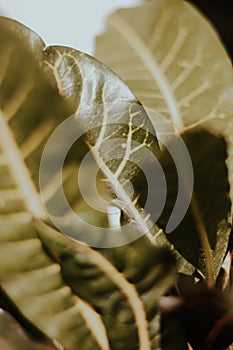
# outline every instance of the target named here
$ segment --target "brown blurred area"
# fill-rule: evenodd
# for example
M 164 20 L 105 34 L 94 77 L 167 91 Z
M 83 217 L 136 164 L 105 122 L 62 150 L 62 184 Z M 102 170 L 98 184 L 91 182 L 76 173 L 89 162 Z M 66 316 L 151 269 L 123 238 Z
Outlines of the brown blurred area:
M 9 313 L 4 311 L 0 308 L 0 350 L 54 350 L 59 349 L 49 342 L 49 344 L 45 343 L 37 342 L 30 339 L 29 338 L 19 324 Z

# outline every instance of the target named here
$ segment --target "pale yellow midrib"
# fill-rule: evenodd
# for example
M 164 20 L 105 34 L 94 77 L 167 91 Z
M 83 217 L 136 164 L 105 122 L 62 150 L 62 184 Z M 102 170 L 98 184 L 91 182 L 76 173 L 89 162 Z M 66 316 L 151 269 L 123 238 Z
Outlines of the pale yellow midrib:
M 55 235 L 57 240 L 61 246 L 69 247 L 73 250 L 74 254 L 82 254 L 90 259 L 89 261 L 95 265 L 103 272 L 114 282 L 118 280 L 118 276 L 122 274 L 104 257 L 102 255 L 83 243 L 75 241 L 74 245 L 74 240 L 66 237 L 58 231 L 49 226 L 42 221 L 37 221 L 36 224 L 39 234 L 39 238 L 43 241 L 43 237 L 48 239 L 48 243 Z M 94 310 L 92 306 L 84 300 L 79 297 L 80 296 L 75 295 L 75 305 L 71 307 L 74 310 L 78 310 L 82 315 L 86 321 L 87 326 L 91 331 L 97 342 L 101 348 L 101 350 L 110 350 L 107 334 L 106 328 L 101 318 L 98 313 Z M 129 283 L 122 275 L 119 283 L 115 283 L 123 293 L 125 291 L 121 289 L 122 284 Z M 117 277 L 113 278 L 112 273 L 112 269 L 117 275 Z M 92 320 L 88 319 L 88 314 L 92 313 Z M 97 324 L 95 326 L 93 323 L 94 318 L 97 320 Z M 131 288 L 137 293 L 135 288 L 132 284 Z M 96 334 L 97 327 L 100 333 Z M 129 293 L 126 293 L 125 295 L 129 298 Z M 144 348 L 140 350 L 147 350 L 147 348 Z M 46 232 L 44 236 L 43 232 Z M 109 268 L 110 265 L 111 271 Z M 41 238 L 40 233 L 42 236 Z
M 97 314 L 94 310 L 88 303 L 83 300 L 78 298 L 77 307 L 79 311 L 80 312 L 93 336 L 101 349 L 102 350 L 110 350 L 110 346 L 108 340 L 106 329 L 99 314 Z
M 118 31 L 121 36 L 125 39 L 134 50 L 137 54 L 142 60 L 153 78 L 158 86 L 163 96 L 166 103 L 174 125 L 175 129 L 179 132 L 183 131 L 184 125 L 183 120 L 175 97 L 172 91 L 172 89 L 166 77 L 160 68 L 159 65 L 148 48 L 139 37 L 136 32 L 132 29 L 128 23 L 122 19 L 118 13 L 115 13 L 109 17 L 108 22 L 114 29 Z
M 106 259 L 100 254 L 92 250 L 91 249 L 90 257 L 93 263 L 97 265 L 118 287 L 126 296 L 131 307 L 135 318 L 135 322 L 138 330 L 139 340 L 139 350 L 151 350 L 150 341 L 148 329 L 148 323 L 146 313 L 142 302 L 140 298 L 134 285 L 130 284 L 120 272 Z M 152 242 L 153 238 L 150 233 L 148 225 L 145 219 L 140 215 L 132 202 L 130 202 L 130 208 L 131 217 L 134 217 L 141 232 L 147 235 L 147 236 Z M 112 173 L 103 163 L 102 170 L 107 179 L 109 179 L 111 184 L 115 184 L 117 180 Z M 92 153 L 98 165 L 102 164 L 102 159 L 100 158 L 97 147 L 95 150 L 92 149 Z M 121 194 L 120 196 L 124 203 L 127 203 L 126 197 L 129 199 L 119 183 L 118 191 L 120 187 Z
M 91 150 L 94 158 L 97 164 L 101 169 L 104 175 L 109 181 L 113 188 L 114 193 L 118 196 L 116 197 L 125 204 L 127 204 L 127 211 L 130 218 L 135 220 L 138 230 L 143 234 L 141 235 L 146 235 L 151 242 L 154 240 L 152 235 L 151 234 L 150 230 L 153 226 L 151 222 L 146 220 L 143 217 L 139 212 L 135 205 L 131 200 L 129 202 L 129 197 L 122 185 L 119 181 L 117 177 L 111 171 L 103 161 L 104 160 L 100 157 L 98 148 L 94 147 Z
M 20 151 L 16 142 L 13 134 L 9 126 L 5 120 L 5 117 L 0 109 L 0 142 L 7 159 L 10 161 L 8 162 L 11 173 L 18 188 L 21 194 L 27 209 L 34 217 L 39 218 L 44 218 L 45 214 L 40 197 L 32 180 L 28 169 L 21 156 Z
M 139 339 L 139 350 L 149 350 L 151 349 L 150 345 L 150 341 L 148 327 L 148 323 L 144 306 L 142 302 L 134 285 L 128 282 L 124 275 L 117 270 L 103 255 L 87 247 L 83 249 L 87 250 L 90 261 L 98 267 L 102 271 L 107 275 L 109 279 L 115 283 L 115 284 L 126 297 L 130 306 L 131 306 L 135 319 L 136 324 L 138 329 Z

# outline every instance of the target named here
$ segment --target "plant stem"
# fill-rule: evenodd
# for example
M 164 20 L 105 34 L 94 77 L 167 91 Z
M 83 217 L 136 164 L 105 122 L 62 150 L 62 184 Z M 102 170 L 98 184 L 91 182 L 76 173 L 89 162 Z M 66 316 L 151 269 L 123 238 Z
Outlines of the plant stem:
M 198 203 L 194 192 L 191 202 L 191 208 L 193 215 L 195 219 L 197 230 L 198 231 L 205 259 L 207 278 L 207 285 L 210 289 L 211 288 L 215 285 L 215 280 L 214 275 L 213 262 L 211 252 L 211 248 L 209 242 L 208 236 L 203 220 L 202 216 L 199 209 Z

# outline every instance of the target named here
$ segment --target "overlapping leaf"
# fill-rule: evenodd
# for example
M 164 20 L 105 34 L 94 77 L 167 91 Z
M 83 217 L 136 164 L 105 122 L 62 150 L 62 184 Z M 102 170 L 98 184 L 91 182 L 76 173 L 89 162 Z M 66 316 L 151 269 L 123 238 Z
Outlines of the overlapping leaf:
M 180 0 L 175 1 L 169 0 L 154 0 L 142 6 L 131 9 L 122 9 L 112 14 L 108 19 L 108 28 L 105 34 L 97 38 L 96 49 L 96 55 L 105 62 L 125 80 L 145 106 L 154 109 L 168 118 L 179 132 L 186 128 L 192 128 L 211 120 L 214 127 L 216 121 L 231 113 L 230 104 L 232 93 L 232 70 L 231 63 L 223 47 L 214 30 L 206 20 L 187 2 Z
M 45 53 L 45 70 L 60 93 L 64 95 L 66 99 L 73 99 L 78 83 L 77 70 L 78 68 L 83 80 L 82 92 L 80 102 L 71 101 L 76 108 L 76 117 L 85 131 L 85 136 L 97 165 L 103 173 L 116 197 L 116 203 L 126 214 L 132 225 L 129 230 L 137 238 L 145 234 L 156 246 L 168 246 L 176 254 L 180 270 L 186 273 L 192 273 L 194 270 L 193 266 L 180 256 L 169 242 L 161 229 L 148 219 L 147 214 L 138 203 L 138 196 L 141 192 L 130 186 L 130 182 L 135 183 L 136 177 L 140 178 L 140 167 L 142 171 L 145 163 L 153 163 L 160 152 L 158 146 L 153 127 L 143 108 L 131 92 L 113 72 L 91 57 L 86 56 L 73 49 L 65 47 L 48 47 Z M 117 245 L 125 243 L 125 234 L 121 235 L 120 230 L 116 241 L 111 240 L 110 244 Z M 102 237 L 104 247 L 109 244 L 108 237 Z M 88 98 L 88 94 L 91 90 L 92 99 Z M 67 80 L 73 83 L 67 85 Z
M 185 132 L 182 136 L 192 160 L 194 175 L 194 183 L 195 203 L 193 200 L 181 223 L 167 236 L 181 253 L 187 259 L 195 266 L 206 276 L 208 276 L 208 268 L 212 269 L 215 279 L 223 262 L 223 255 L 228 246 L 228 238 L 231 227 L 230 223 L 231 219 L 230 211 L 231 205 L 229 197 L 229 185 L 227 175 L 227 170 L 225 162 L 227 157 L 226 145 L 224 139 L 212 134 L 205 130 L 200 129 L 198 130 Z M 165 172 L 168 186 L 167 200 L 162 214 L 158 221 L 158 225 L 165 228 L 174 206 L 177 195 L 178 181 L 174 162 L 171 157 L 168 151 L 164 150 L 160 159 L 161 164 Z M 202 250 L 202 245 L 208 245 L 209 253 L 209 257 L 204 256 Z M 170 147 L 175 147 L 175 143 L 171 143 Z M 185 186 L 184 180 L 179 186 Z M 210 263 L 210 266 L 205 266 Z
M 139 99 L 145 106 L 155 110 L 168 119 L 177 132 L 180 133 L 200 127 L 225 138 L 227 145 L 227 162 L 230 187 L 230 198 L 233 199 L 232 164 L 232 152 L 233 80 L 231 63 L 215 31 L 205 19 L 187 2 L 179 0 L 154 0 L 136 8 L 119 10 L 111 15 L 108 19 L 108 27 L 105 34 L 97 38 L 96 55 L 113 69 L 128 84 Z M 219 243 L 228 240 L 230 228 L 226 228 L 227 222 L 231 220 L 231 213 L 228 207 L 219 223 L 219 228 L 222 224 L 223 230 L 219 229 Z M 201 215 L 218 217 L 218 210 L 207 204 L 204 214 L 200 209 Z M 219 270 L 227 245 L 223 245 L 218 254 L 218 264 L 215 273 Z M 189 231 L 187 225 L 182 244 L 186 246 L 186 250 L 190 248 Z M 209 149 L 209 154 L 206 159 L 201 160 L 206 163 L 209 157 L 213 159 L 215 150 L 208 148 L 208 142 L 202 146 Z M 216 178 L 216 201 L 221 207 L 221 195 L 218 191 L 218 178 Z M 211 235 L 211 240 L 216 242 L 216 229 Z M 210 229 L 206 226 L 204 236 L 210 236 Z M 206 255 L 212 255 L 210 247 L 206 247 Z M 204 192 L 208 196 L 209 204 L 213 200 L 210 194 Z M 206 257 L 202 256 L 201 260 L 204 264 Z M 227 171 L 223 176 L 226 182 Z M 198 154 L 198 143 L 195 150 Z M 198 250 L 196 258 L 200 258 Z M 200 216 L 194 221 L 200 221 Z M 226 191 L 223 196 L 228 196 Z M 204 194 L 198 193 L 198 197 Z M 222 162 L 226 161 L 223 156 Z M 153 122 L 153 112 L 151 116 Z
M 75 349 L 82 340 L 86 348 L 98 347 L 102 349 L 108 349 L 108 343 L 103 326 L 99 317 L 89 306 L 77 297 L 65 283 L 61 275 L 59 265 L 55 263 L 44 250 L 33 223 L 33 217 L 45 217 L 38 190 L 38 169 L 43 146 L 53 127 L 70 114 L 71 110 L 50 86 L 44 77 L 32 53 L 27 47 L 24 41 L 15 36 L 5 25 L 5 19 L 1 25 L 1 92 L 0 96 L 1 104 L 1 126 L 0 130 L 1 158 L 1 183 L 1 199 L 0 218 L 1 222 L 0 237 L 0 254 L 1 258 L 0 275 L 2 288 L 22 312 L 24 316 L 52 338 L 56 338 L 68 349 Z M 33 43 L 42 43 L 33 33 L 22 27 L 22 33 L 27 32 L 27 37 L 33 38 Z M 99 333 L 93 330 L 97 326 Z M 9 22 L 13 27 L 15 22 Z
M 82 349 L 124 349 L 126 340 L 133 349 L 151 349 L 158 339 L 158 321 L 155 308 L 158 298 L 171 284 L 175 278 L 174 261 L 166 250 L 157 250 L 149 241 L 103 252 L 99 252 L 63 237 L 49 227 L 43 224 L 47 217 L 40 199 L 38 187 L 39 164 L 43 148 L 49 136 L 57 125 L 81 106 L 89 107 L 87 123 L 92 113 L 95 117 L 100 102 L 96 100 L 106 83 L 120 94 L 108 95 L 110 99 L 118 99 L 123 106 L 121 112 L 125 118 L 114 131 L 121 133 L 123 127 L 129 130 L 130 112 L 123 107 L 131 101 L 145 127 L 146 131 L 136 133 L 139 142 L 157 147 L 156 139 L 149 140 L 149 131 L 152 127 L 145 113 L 129 89 L 112 73 L 102 65 L 91 58 L 73 50 L 64 48 L 46 48 L 42 40 L 29 30 L 13 21 L 2 19 L 0 43 L 1 57 L 0 74 L 1 80 L 0 105 L 1 109 L 0 134 L 0 191 L 1 195 L 0 216 L 0 282 L 4 291 L 24 316 L 49 337 L 57 339 L 67 350 Z M 86 150 L 85 144 L 81 140 L 68 157 L 63 170 L 68 175 L 63 183 L 70 202 L 76 204 L 81 194 L 75 194 L 70 185 L 74 175 L 74 162 L 78 163 Z M 46 61 L 46 71 L 51 83 L 59 88 L 60 97 L 48 82 L 37 60 L 42 64 Z M 50 200 L 56 190 L 56 179 L 52 179 L 48 192 Z M 56 81 L 51 73 L 51 67 L 53 72 L 72 73 L 61 79 L 58 74 Z M 91 145 L 94 135 L 99 135 L 97 131 L 88 133 L 88 140 Z M 96 276 L 96 280 L 89 279 L 87 269 Z M 72 281 L 73 273 L 77 274 L 77 283 Z M 116 326 L 123 334 L 113 332 Z M 113 293 L 112 298 L 106 298 L 111 290 Z M 132 335 L 126 335 L 126 330 L 132 330 Z M 97 296 L 101 291 L 106 299 Z M 129 178 L 133 175 L 134 167 L 129 173 Z M 74 272 L 67 264 L 76 267 Z M 113 170 L 109 164 L 108 169 Z
M 160 342 L 160 324 L 157 312 L 158 295 L 162 295 L 175 278 L 175 260 L 166 250 L 153 247 L 145 237 L 125 246 L 109 249 L 102 249 L 98 252 L 85 246 L 69 246 L 63 236 L 59 234 L 55 243 L 53 236 L 55 232 L 40 222 L 36 224 L 43 242 L 52 255 L 54 251 L 58 252 L 64 278 L 75 293 L 88 303 L 90 303 L 101 316 L 107 331 L 111 349 L 122 349 L 126 347 L 130 349 L 158 349 Z

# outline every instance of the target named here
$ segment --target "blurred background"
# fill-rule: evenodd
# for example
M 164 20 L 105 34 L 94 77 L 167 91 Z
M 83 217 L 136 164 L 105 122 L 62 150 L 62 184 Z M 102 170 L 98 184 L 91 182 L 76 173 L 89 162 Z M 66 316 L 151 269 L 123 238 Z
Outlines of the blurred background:
M 69 0 L 63 1 L 51 0 L 47 1 L 43 0 L 39 1 L 23 0 L 0 0 L 0 14 L 18 20 L 38 33 L 45 41 L 47 45 L 63 45 L 70 46 L 93 55 L 94 49 L 94 37 L 103 30 L 106 16 L 118 8 L 135 6 L 143 2 L 143 0 L 116 0 L 112 1 L 100 0 Z M 210 19 L 220 34 L 232 59 L 233 49 L 233 17 L 231 7 L 232 0 L 193 0 L 192 2 Z M 11 316 L 0 308 L 0 348 L 2 350 L 37 350 L 54 349 L 53 344 L 36 345 L 36 342 L 31 343 L 22 329 Z M 0 294 L 0 307 L 1 306 L 1 292 Z
M 64 45 L 73 47 L 87 53 L 93 53 L 94 49 L 93 40 L 94 36 L 101 32 L 104 26 L 104 22 L 107 15 L 111 12 L 120 7 L 129 7 L 143 2 L 139 0 L 116 0 L 112 1 L 100 0 L 68 0 L 64 1 L 50 0 L 35 1 L 27 0 L 0 0 L 0 12 L 4 15 L 16 19 L 29 27 L 38 33 L 45 41 L 47 45 L 56 44 Z
M 216 28 L 220 34 L 225 45 L 232 59 L 233 55 L 233 21 L 232 0 L 190 0 L 189 2 L 193 3 L 197 7 L 205 14 Z
M 43 0 L 39 1 L 23 0 L 0 0 L 0 10 L 1 14 L 14 18 L 28 26 L 39 34 L 46 41 L 47 45 L 54 44 L 67 45 L 88 53 L 93 53 L 94 49 L 93 38 L 103 30 L 106 16 L 111 12 L 120 7 L 127 7 L 134 6 L 143 2 L 143 0 L 116 0 L 112 1 L 102 0 L 69 0 L 63 1 L 51 0 L 47 1 Z M 233 48 L 233 23 L 232 0 L 189 0 L 193 3 L 206 14 L 219 31 L 232 58 Z

